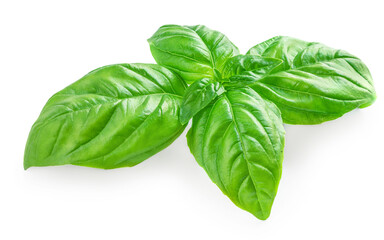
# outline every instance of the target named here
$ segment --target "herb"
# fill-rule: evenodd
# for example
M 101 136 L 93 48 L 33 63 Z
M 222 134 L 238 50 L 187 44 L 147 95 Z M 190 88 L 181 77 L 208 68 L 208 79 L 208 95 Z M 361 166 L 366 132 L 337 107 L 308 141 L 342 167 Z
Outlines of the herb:
M 151 51 L 157 63 L 175 71 L 188 83 L 193 83 L 186 92 L 181 109 L 182 123 L 193 116 L 192 126 L 187 135 L 189 148 L 197 161 L 205 170 L 215 184 L 239 207 L 250 212 L 260 219 L 266 219 L 269 215 L 281 175 L 284 143 L 284 133 L 283 122 L 293 124 L 316 124 L 337 118 L 356 108 L 369 106 L 375 99 L 375 93 L 369 71 L 361 60 L 345 51 L 333 49 L 319 43 L 310 43 L 288 37 L 275 37 L 251 48 L 246 55 L 239 55 L 237 47 L 222 34 L 202 26 L 186 26 L 168 25 L 160 28 L 149 40 Z
M 294 124 L 316 124 L 335 119 L 356 108 L 371 106 L 376 97 L 371 76 L 368 69 L 360 59 L 342 50 L 333 49 L 322 44 L 280 36 L 272 38 L 251 48 L 246 55 L 241 55 L 237 47 L 223 34 L 200 25 L 191 26 L 167 25 L 162 27 L 148 40 L 152 54 L 158 64 L 120 64 L 103 67 L 91 72 L 73 84 L 51 97 L 31 130 L 26 147 L 24 165 L 26 169 L 32 166 L 47 166 L 69 164 L 109 169 L 136 165 L 171 144 L 181 133 L 191 118 L 193 123 L 187 135 L 188 145 L 198 164 L 204 169 L 215 184 L 239 207 L 264 220 L 269 217 L 281 176 L 285 133 L 283 123 Z

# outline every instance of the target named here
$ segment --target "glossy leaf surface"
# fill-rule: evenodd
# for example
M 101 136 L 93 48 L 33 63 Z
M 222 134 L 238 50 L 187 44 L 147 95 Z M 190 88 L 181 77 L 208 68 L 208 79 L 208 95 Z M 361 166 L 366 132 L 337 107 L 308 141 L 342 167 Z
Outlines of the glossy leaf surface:
M 284 36 L 276 36 L 261 43 L 251 48 L 247 53 L 249 55 L 253 55 L 274 58 L 283 60 L 283 69 L 287 69 L 291 68 L 293 61 L 299 52 L 300 52 L 309 46 L 317 43 L 303 41 L 298 39 Z
M 248 53 L 266 57 L 278 58 L 284 60 L 284 64 L 276 68 L 261 78 L 256 79 L 250 86 L 265 98 L 275 103 L 281 111 L 284 122 L 292 124 L 316 124 L 335 119 L 356 108 L 369 106 L 373 103 L 376 97 L 371 76 L 369 70 L 361 60 L 354 56 L 342 50 L 336 50 L 319 43 L 310 43 L 287 37 L 275 37 L 252 48 Z
M 219 78 L 225 62 L 229 58 L 239 54 L 238 48 L 223 34 L 217 31 L 212 30 L 202 25 L 192 26 L 166 25 L 159 28 L 157 32 L 148 40 L 152 54 L 157 63 L 177 72 L 189 85 L 197 80 L 205 78 L 215 79 Z
M 186 92 L 181 106 L 180 115 L 180 120 L 182 124 L 186 124 L 192 117 L 202 109 L 212 102 L 214 99 L 225 91 L 224 87 L 220 83 L 213 80 L 205 78 L 201 80 L 197 81 L 190 85 Z
M 253 90 L 248 88 L 231 89 L 224 93 L 213 103 L 200 112 L 194 117 L 192 126 L 187 135 L 189 148 L 197 161 L 205 170 L 214 183 L 239 207 L 251 213 L 260 219 L 267 219 L 269 215 L 274 200 L 281 175 L 285 132 L 279 110 L 273 103 L 264 100 Z
M 32 166 L 47 166 L 69 164 L 108 169 L 136 165 L 171 144 L 181 133 L 185 127 L 179 123 L 179 109 L 185 89 L 185 84 L 178 76 L 166 69 L 157 65 L 145 64 L 118 64 L 104 67 L 94 70 L 76 82 L 52 96 L 46 104 L 30 132 L 25 151 L 24 165 L 26 169 Z

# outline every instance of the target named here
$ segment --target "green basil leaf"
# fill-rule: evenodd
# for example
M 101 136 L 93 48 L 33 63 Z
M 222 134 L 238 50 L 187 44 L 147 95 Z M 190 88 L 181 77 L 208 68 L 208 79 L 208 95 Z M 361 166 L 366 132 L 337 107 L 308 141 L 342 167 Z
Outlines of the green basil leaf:
M 34 166 L 46 166 L 70 164 L 84 166 L 109 169 L 136 165 L 169 145 L 181 134 L 186 126 L 179 123 L 179 109 L 186 86 L 184 82 L 176 75 L 170 71 L 157 65 L 147 64 L 119 64 L 102 67 L 91 72 L 76 82 L 52 96 L 46 104 L 30 132 L 25 151 L 24 164 L 25 169 Z
M 148 40 L 152 54 L 157 63 L 175 71 L 189 84 L 197 80 L 204 78 L 217 79 L 224 65 L 225 61 L 229 58 L 239 54 L 238 48 L 223 34 L 217 31 L 212 30 L 202 25 L 192 26 L 166 25 L 159 28 L 157 32 Z
M 193 116 L 210 103 L 218 96 L 225 91 L 224 87 L 218 82 L 211 79 L 204 78 L 204 79 L 197 81 L 190 85 L 185 94 L 181 105 L 180 114 L 180 122 L 185 125 Z
M 192 126 L 187 135 L 188 145 L 197 162 L 202 166 L 215 184 L 239 207 L 251 213 L 260 219 L 267 219 L 270 213 L 281 175 L 285 132 L 279 110 L 273 103 L 263 99 L 253 90 L 249 88 L 229 89 L 213 103 L 198 113 L 193 119 Z
M 362 61 L 356 57 L 342 50 L 336 50 L 319 43 L 310 43 L 287 37 L 276 37 L 254 47 L 249 52 L 249 53 L 267 57 L 279 58 L 284 60 L 284 65 L 273 70 L 262 78 L 258 77 L 257 81 L 249 85 L 265 98 L 275 103 L 281 111 L 284 122 L 291 124 L 316 124 L 335 119 L 356 108 L 361 108 L 369 106 L 375 101 L 376 97 L 371 75 L 368 69 Z
M 259 79 L 264 76 L 270 72 L 274 69 L 283 64 L 283 61 L 279 59 L 262 57 L 253 55 L 238 55 L 229 59 L 228 59 L 223 68 L 222 77 L 229 80 L 231 86 L 243 86 L 251 83 Z

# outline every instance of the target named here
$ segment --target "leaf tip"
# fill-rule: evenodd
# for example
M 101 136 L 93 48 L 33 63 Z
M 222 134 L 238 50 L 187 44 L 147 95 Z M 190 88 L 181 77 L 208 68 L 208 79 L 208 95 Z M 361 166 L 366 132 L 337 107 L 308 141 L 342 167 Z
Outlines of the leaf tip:
M 31 167 L 25 160 L 23 166 L 24 170 L 30 169 L 29 168 Z
M 190 119 L 189 117 L 184 114 L 180 114 L 179 121 L 182 125 L 184 125 L 188 123 Z
M 268 219 L 270 215 L 270 211 L 268 212 L 263 212 L 254 214 L 254 216 L 260 220 L 264 221 Z

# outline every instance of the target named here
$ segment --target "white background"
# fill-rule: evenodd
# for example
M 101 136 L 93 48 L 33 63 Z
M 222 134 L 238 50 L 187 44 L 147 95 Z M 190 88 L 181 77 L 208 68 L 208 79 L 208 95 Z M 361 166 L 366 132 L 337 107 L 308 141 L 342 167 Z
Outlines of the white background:
M 0 102 L 1 106 L 0 119 L 0 239 L 56 240 L 105 239 L 291 239 L 384 239 L 384 154 L 384 69 L 383 8 L 380 1 L 335 1 L 239 1 L 163 1 L 71 1 L 12 1 L 0 2 Z M 233 204 L 218 189 L 194 160 L 186 145 L 185 133 L 167 149 L 133 168 L 106 170 L 69 166 L 23 169 L 23 152 L 29 130 L 48 98 L 55 93 L 97 67 L 114 63 L 153 62 L 146 40 L 162 25 L 170 23 L 185 25 L 203 24 L 224 33 L 245 53 L 250 47 L 275 35 L 287 35 L 310 41 L 318 41 L 335 48 L 342 48 L 360 57 L 369 67 L 375 82 L 378 96 L 376 103 L 368 108 L 354 111 L 337 120 L 316 126 L 286 126 L 286 142 L 283 175 L 270 218 L 262 222 Z

